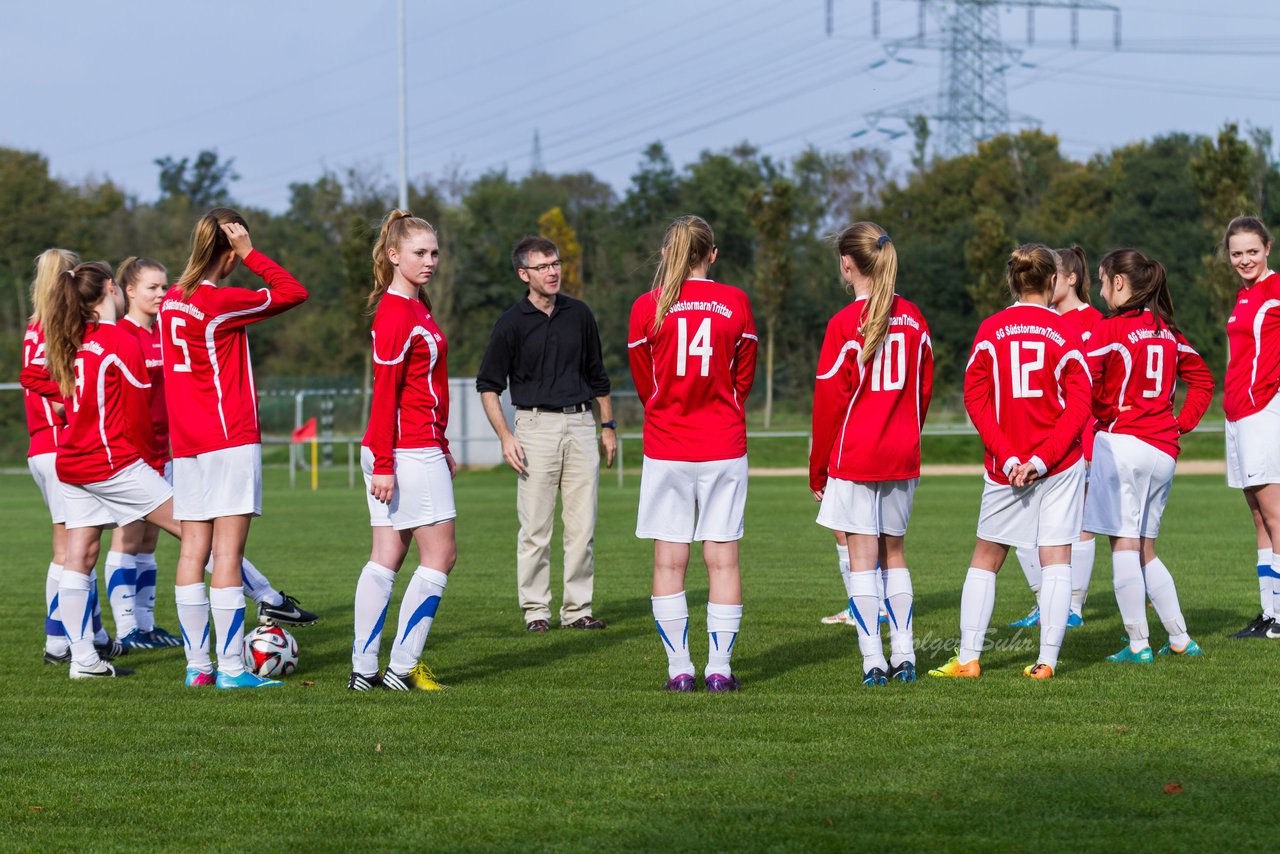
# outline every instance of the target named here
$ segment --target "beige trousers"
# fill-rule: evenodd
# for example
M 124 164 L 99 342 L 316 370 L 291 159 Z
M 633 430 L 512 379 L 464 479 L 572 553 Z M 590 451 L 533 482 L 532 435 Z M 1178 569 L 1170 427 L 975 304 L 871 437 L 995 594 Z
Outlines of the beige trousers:
M 551 619 L 550 544 L 553 530 L 557 493 L 561 495 L 564 557 L 564 589 L 559 621 L 564 625 L 591 614 L 594 575 L 593 546 L 597 509 L 599 458 L 594 417 L 590 410 L 573 414 L 521 411 L 516 412 L 515 435 L 526 453 L 526 473 L 517 480 L 517 509 L 520 526 L 517 554 L 517 577 L 519 602 L 527 621 Z

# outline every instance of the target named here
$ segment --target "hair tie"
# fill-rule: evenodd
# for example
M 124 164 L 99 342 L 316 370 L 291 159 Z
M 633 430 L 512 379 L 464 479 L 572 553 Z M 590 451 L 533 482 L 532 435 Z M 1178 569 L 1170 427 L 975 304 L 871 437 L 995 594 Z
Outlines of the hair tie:
M 878 238 L 876 242 L 876 246 L 878 249 L 883 247 L 887 243 L 891 242 L 890 236 L 887 234 L 883 234 Z

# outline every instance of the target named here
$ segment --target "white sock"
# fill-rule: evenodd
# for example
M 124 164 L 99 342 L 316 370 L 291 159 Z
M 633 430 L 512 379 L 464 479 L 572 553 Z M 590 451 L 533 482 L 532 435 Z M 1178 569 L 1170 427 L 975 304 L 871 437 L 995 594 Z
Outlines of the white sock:
M 849 591 L 850 577 L 851 572 L 849 554 L 847 546 L 836 545 L 836 547 L 839 563 L 839 569 L 846 596 L 846 598 L 850 595 Z
M 90 608 L 91 578 L 81 573 L 65 570 L 60 578 L 59 597 L 60 607 L 68 637 L 73 662 L 80 667 L 94 667 L 99 661 L 91 628 L 92 613 Z
M 45 651 L 59 656 L 67 652 L 69 644 L 62 622 L 59 593 L 60 581 L 63 570 L 62 564 L 49 563 L 46 579 L 46 634 Z
M 707 627 L 710 643 L 707 666 L 704 670 L 704 677 L 716 674 L 727 677 L 732 675 L 730 660 L 740 626 L 743 610 L 743 605 L 718 604 L 709 602 L 707 608 Z
M 154 616 L 155 590 L 157 579 L 157 565 L 154 552 L 140 553 L 136 556 L 136 591 L 134 603 L 134 612 L 138 628 L 144 632 L 149 632 L 155 628 Z
M 136 596 L 136 556 L 121 552 L 108 552 L 105 568 L 109 606 L 113 613 L 117 638 L 122 639 L 138 627 L 134 611 L 134 603 Z
M 108 643 L 110 638 L 103 625 L 98 588 L 98 576 L 95 569 L 91 569 L 89 574 L 90 582 L 90 593 L 89 604 L 94 634 L 94 642 L 100 645 Z
M 1169 636 L 1169 644 L 1176 649 L 1184 649 L 1190 639 L 1180 607 L 1173 578 L 1159 557 L 1155 557 L 1152 561 L 1141 568 L 1145 578 L 1147 593 Z
M 391 650 L 389 669 L 404 676 L 418 664 L 430 629 L 448 580 L 447 574 L 420 564 L 415 571 L 408 585 L 401 604 L 397 634 Z
M 1043 567 L 1042 574 L 1040 625 L 1040 651 L 1037 661 L 1056 669 L 1070 611 L 1071 599 L 1071 567 L 1068 563 Z
M 397 573 L 384 566 L 370 561 L 364 566 L 358 581 L 355 596 L 354 640 L 352 650 L 352 670 L 368 677 L 377 673 L 382 632 Z
M 870 571 L 856 571 L 852 573 L 850 605 L 858 635 L 858 643 L 863 662 L 863 672 L 866 673 L 876 667 L 887 671 L 888 666 L 884 654 L 878 619 L 881 598 L 879 570 Z
M 243 587 L 239 587 L 211 588 L 209 592 L 209 603 L 216 634 L 218 671 L 232 677 L 240 676 L 244 671 L 243 654 L 245 599 Z
M 894 667 L 905 661 L 915 663 L 913 632 L 913 601 L 914 597 L 909 570 L 905 567 L 888 569 L 885 574 L 886 584 L 885 598 L 889 619 L 891 655 L 890 662 Z
M 1257 568 L 1260 592 L 1261 608 L 1264 617 L 1275 618 L 1280 611 L 1276 611 L 1277 599 L 1280 595 L 1280 577 L 1277 573 L 1275 563 L 1275 556 L 1272 549 L 1258 549 L 1258 559 Z
M 248 558 L 242 556 L 241 567 L 243 591 L 246 597 L 258 603 L 264 603 L 273 606 L 283 603 L 283 596 L 271 586 L 269 581 Z M 205 573 L 211 577 L 213 572 L 213 558 L 211 554 L 205 566 Z
M 1039 560 L 1037 547 L 1017 547 L 1015 551 L 1017 558 L 1031 590 L 1035 596 L 1037 605 L 1039 607 L 1042 582 L 1042 571 Z
M 685 591 L 674 594 L 651 597 L 652 613 L 668 659 L 668 677 L 673 678 L 680 675 L 694 676 L 696 672 L 687 646 L 689 618 Z
M 887 569 L 881 567 L 877 563 L 876 570 L 876 574 L 878 578 L 878 591 L 880 599 L 878 608 L 877 617 L 887 619 L 886 601 L 887 597 Z
M 1087 598 L 1096 552 L 1096 539 L 1082 540 L 1072 544 L 1071 559 L 1071 582 L 1072 588 L 1071 611 L 1078 616 L 1082 616 L 1083 608 Z
M 1138 551 L 1125 550 L 1112 552 L 1113 574 L 1113 585 L 1118 607 L 1129 639 L 1129 647 L 1134 653 L 1149 647 L 1149 630 L 1146 610 L 1146 588 Z
M 175 604 L 188 668 L 199 670 L 205 673 L 212 673 L 214 668 L 210 656 L 209 630 L 210 618 L 210 601 L 203 583 L 187 585 L 175 585 Z
M 961 635 L 958 659 L 962 665 L 978 659 L 984 646 L 994 604 L 996 585 L 996 573 L 970 566 L 962 590 L 960 624 Z

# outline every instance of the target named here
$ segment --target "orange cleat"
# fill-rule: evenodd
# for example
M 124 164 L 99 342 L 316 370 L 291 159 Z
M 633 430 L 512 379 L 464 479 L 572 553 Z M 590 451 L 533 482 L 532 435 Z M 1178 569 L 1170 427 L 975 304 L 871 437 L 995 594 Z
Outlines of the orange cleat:
M 951 659 L 945 664 L 928 672 L 930 676 L 937 677 L 968 678 L 976 678 L 982 675 L 978 659 L 965 663 L 960 663 L 957 656 Z
M 1027 666 L 1024 670 L 1024 674 L 1033 679 L 1051 679 L 1054 675 L 1054 669 L 1045 663 L 1036 663 L 1036 664 Z

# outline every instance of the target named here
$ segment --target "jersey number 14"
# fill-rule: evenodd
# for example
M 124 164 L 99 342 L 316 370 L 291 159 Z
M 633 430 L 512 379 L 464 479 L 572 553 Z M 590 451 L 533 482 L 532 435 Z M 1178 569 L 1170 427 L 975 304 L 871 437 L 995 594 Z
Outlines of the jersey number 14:
M 710 368 L 710 361 L 713 351 L 711 343 L 711 318 L 703 318 L 693 335 L 692 339 L 689 339 L 687 317 L 677 317 L 678 346 L 676 374 L 681 377 L 686 376 L 689 357 L 697 357 L 701 358 L 699 375 L 703 377 L 709 376 Z

